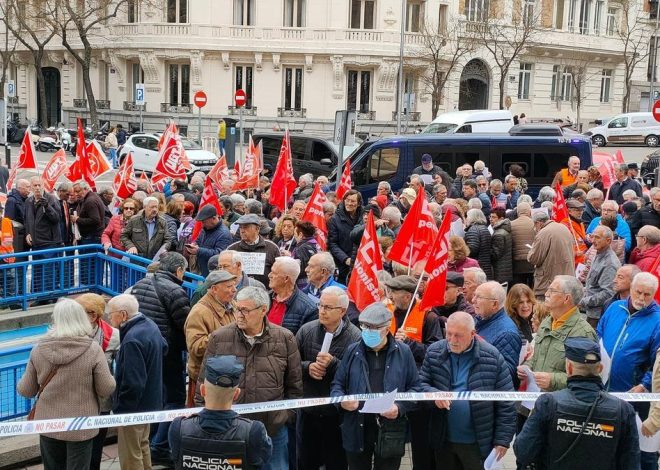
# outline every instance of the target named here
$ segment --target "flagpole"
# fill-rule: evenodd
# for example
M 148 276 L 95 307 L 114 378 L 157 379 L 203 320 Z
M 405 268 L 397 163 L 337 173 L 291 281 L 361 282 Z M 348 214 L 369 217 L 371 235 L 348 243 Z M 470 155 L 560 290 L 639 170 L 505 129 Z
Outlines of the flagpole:
M 421 282 L 424 276 L 424 272 L 423 271 L 417 282 L 417 284 L 411 301 L 408 307 L 406 314 L 402 323 L 400 329 L 404 328 L 406 322 L 416 298 Z
M 408 265 L 408 275 L 412 274 L 411 273 L 412 263 L 413 243 L 413 239 L 411 237 L 410 242 L 410 253 Z

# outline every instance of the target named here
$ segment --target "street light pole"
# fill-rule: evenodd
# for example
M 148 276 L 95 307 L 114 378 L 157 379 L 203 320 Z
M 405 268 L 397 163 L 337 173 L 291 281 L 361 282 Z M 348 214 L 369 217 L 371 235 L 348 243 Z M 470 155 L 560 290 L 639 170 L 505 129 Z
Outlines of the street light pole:
M 403 62 L 404 48 L 405 34 L 406 12 L 406 8 L 407 0 L 401 0 L 402 4 L 401 11 L 401 23 L 400 40 L 399 63 L 397 91 L 397 102 L 396 106 L 397 112 L 396 120 L 397 126 L 397 134 L 401 134 L 401 116 L 403 105 Z
M 658 33 L 660 10 L 660 4 L 657 2 L 660 0 L 656 0 L 655 13 L 655 24 L 654 37 L 653 52 L 651 74 L 650 80 L 649 99 L 649 111 L 651 111 L 653 107 L 654 101 L 654 82 L 656 78 L 657 53 L 658 47 Z

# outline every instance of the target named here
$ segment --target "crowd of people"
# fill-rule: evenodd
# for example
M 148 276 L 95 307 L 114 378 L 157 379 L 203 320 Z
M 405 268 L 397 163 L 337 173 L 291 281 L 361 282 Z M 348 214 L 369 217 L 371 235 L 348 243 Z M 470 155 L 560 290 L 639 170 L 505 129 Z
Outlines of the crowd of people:
M 558 195 L 549 185 L 532 198 L 521 168 L 514 165 L 504 180 L 494 179 L 482 162 L 460 166 L 453 179 L 426 155 L 398 194 L 384 180 L 369 201 L 353 188 L 338 198 L 325 177 L 301 176 L 283 214 L 269 203 L 270 175 L 263 174 L 255 191 L 233 191 L 231 179 L 216 188 L 223 212 L 210 205 L 199 207 L 205 181 L 203 173 L 169 183 L 162 192 L 153 192 L 146 181 L 116 207 L 110 187 L 93 191 L 86 182 L 61 183 L 52 195 L 44 191 L 41 177 L 17 180 L 4 207 L 0 253 L 41 249 L 63 246 L 98 244 L 152 260 L 148 275 L 115 298 L 89 294 L 56 303 L 50 332 L 36 345 L 16 390 L 25 397 L 37 396 L 36 419 L 205 406 L 199 415 L 172 423 L 119 427 L 119 457 L 122 469 L 148 469 L 155 463 L 186 469 L 187 459 L 240 459 L 248 469 L 398 469 L 407 443 L 411 442 L 413 469 L 481 470 L 490 454 L 501 460 L 514 441 L 518 469 L 553 468 L 582 469 L 594 466 L 624 470 L 657 468 L 658 453 L 640 452 L 634 412 L 644 421 L 640 431 L 647 436 L 660 430 L 660 409 L 646 402 L 624 403 L 606 392 L 659 392 L 660 370 L 654 367 L 660 342 L 660 308 L 655 300 L 659 281 L 653 273 L 660 251 L 660 187 L 645 192 L 626 164 L 616 168 L 616 183 L 604 188 L 598 171 L 580 170 L 580 160 L 572 156 L 554 180 L 565 194 L 568 217 L 557 221 Z M 427 280 L 423 262 L 405 266 L 387 257 L 413 203 L 422 191 L 437 224 L 447 217 L 451 220 L 444 305 L 424 310 L 419 306 Z M 384 392 L 491 391 L 533 390 L 533 386 L 548 393 L 531 410 L 514 401 L 397 401 L 382 414 L 361 413 L 362 402 L 257 413 L 242 418 L 230 410 L 231 404 Z M 98 468 L 105 432 L 87 431 L 41 434 L 41 451 L 46 469 Z M 368 214 L 373 214 L 384 265 L 378 276 L 379 302 L 359 310 L 347 291 Z M 323 212 L 327 225 L 327 250 L 316 240 L 317 227 L 302 218 L 315 183 L 326 192 Z M 186 271 L 204 276 L 191 299 L 181 286 Z M 34 286 L 42 285 L 45 268 L 34 271 Z M 608 375 L 600 377 L 605 352 L 611 363 Z M 409 314 L 418 321 L 415 328 L 405 328 Z M 191 237 L 196 223 L 202 224 L 198 238 Z M 327 334 L 333 337 L 329 347 L 323 348 Z

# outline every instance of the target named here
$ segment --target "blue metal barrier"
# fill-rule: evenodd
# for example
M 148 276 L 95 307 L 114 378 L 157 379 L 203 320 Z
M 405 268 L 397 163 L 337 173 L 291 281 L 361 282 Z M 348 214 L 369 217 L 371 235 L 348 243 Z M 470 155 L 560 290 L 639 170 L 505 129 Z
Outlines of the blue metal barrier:
M 0 421 L 3 421 L 27 415 L 32 407 L 33 400 L 22 397 L 15 391 L 16 385 L 25 371 L 29 354 L 32 348 L 31 344 L 19 347 L 0 351 Z

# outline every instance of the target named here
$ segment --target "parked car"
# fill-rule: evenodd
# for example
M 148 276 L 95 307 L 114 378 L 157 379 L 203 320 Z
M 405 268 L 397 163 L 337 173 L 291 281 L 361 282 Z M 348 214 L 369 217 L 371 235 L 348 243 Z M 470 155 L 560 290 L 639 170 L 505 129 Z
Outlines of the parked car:
M 436 117 L 431 124 L 421 131 L 422 134 L 442 134 L 465 133 L 507 133 L 514 124 L 512 112 L 505 110 L 470 110 L 468 111 L 461 111 L 444 113 Z
M 604 125 L 595 127 L 590 129 L 584 134 L 590 138 L 595 146 L 604 146 L 610 143 L 615 144 L 644 144 L 650 147 L 657 147 L 660 141 L 660 123 L 654 119 L 652 113 L 646 112 L 635 112 L 622 114 L 615 116 Z
M 119 150 L 119 161 L 121 163 L 129 152 L 132 152 L 135 171 L 144 171 L 152 174 L 158 161 L 158 151 L 157 147 L 159 139 L 159 135 L 155 134 L 138 134 L 140 133 L 129 136 L 126 142 Z M 211 170 L 217 161 L 217 156 L 213 153 L 202 149 L 200 145 L 193 141 L 186 138 L 182 137 L 182 143 L 192 167 L 191 172 L 198 171 L 202 171 L 207 172 Z
M 339 151 L 339 147 L 333 143 L 333 139 L 329 137 L 307 134 L 291 133 L 290 135 L 293 170 L 296 178 L 305 173 L 311 173 L 316 177 L 322 175 L 328 175 L 337 168 Z M 268 133 L 256 133 L 252 135 L 255 145 L 263 142 L 264 164 L 270 164 L 275 170 L 279 156 L 284 132 L 270 132 Z M 343 154 L 344 160 L 360 147 L 362 141 L 356 138 L 356 144 L 344 147 Z

